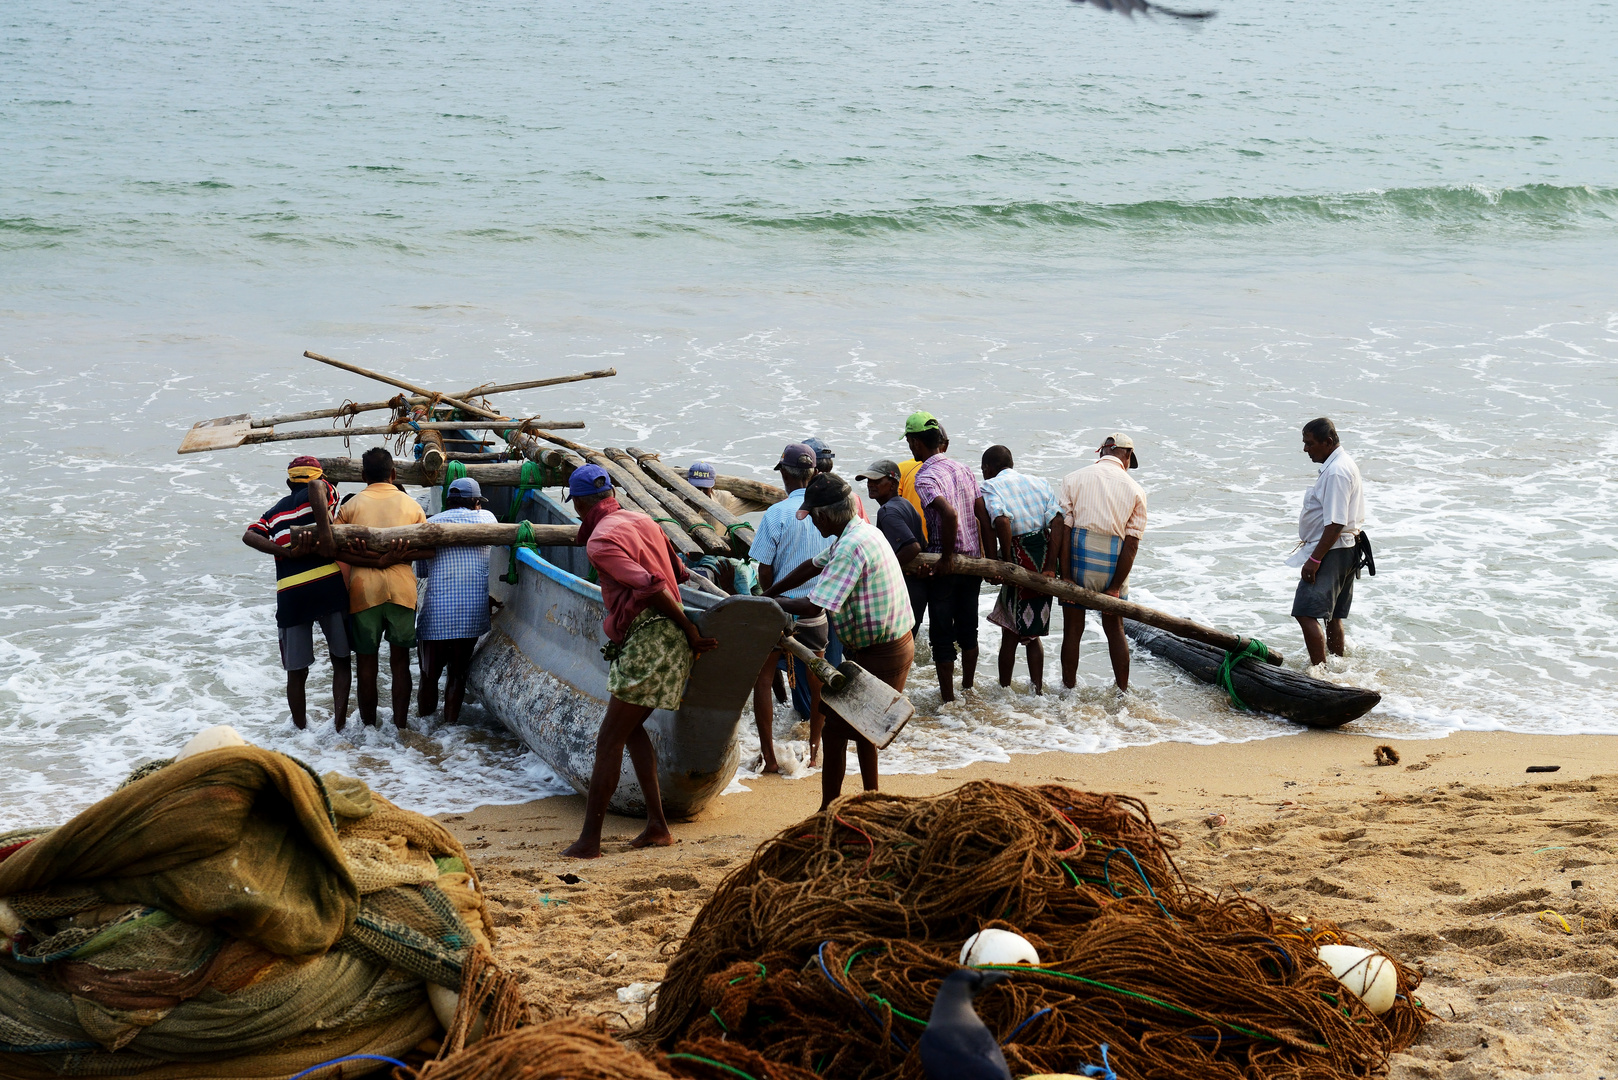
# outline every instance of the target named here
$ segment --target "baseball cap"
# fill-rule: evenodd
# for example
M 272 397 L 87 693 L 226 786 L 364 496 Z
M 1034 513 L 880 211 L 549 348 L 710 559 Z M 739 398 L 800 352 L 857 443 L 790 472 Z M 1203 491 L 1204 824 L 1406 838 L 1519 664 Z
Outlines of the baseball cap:
M 711 489 L 715 486 L 716 476 L 716 471 L 713 465 L 706 462 L 699 461 L 693 463 L 687 471 L 686 477 L 689 483 L 700 489 Z
M 289 479 L 296 481 L 306 481 L 323 477 L 323 468 L 318 458 L 308 455 L 299 455 L 290 462 L 287 470 Z
M 930 428 L 939 428 L 941 425 L 935 416 L 929 412 L 923 411 L 916 411 L 909 415 L 906 420 L 904 433 L 907 435 L 919 433 Z
M 1129 467 L 1133 469 L 1139 467 L 1138 459 L 1134 451 L 1134 443 L 1128 435 L 1116 432 L 1107 436 L 1103 444 L 1103 448 L 1110 447 L 1130 449 L 1129 462 Z
M 824 473 L 816 476 L 805 488 L 801 509 L 796 512 L 798 519 L 806 518 L 810 510 L 837 504 L 850 495 L 852 490 L 846 482 L 832 473 Z
M 772 468 L 779 470 L 784 467 L 808 470 L 814 469 L 816 465 L 816 455 L 814 449 L 803 443 L 793 443 L 787 445 L 782 453 L 780 461 Z
M 803 443 L 816 453 L 817 464 L 834 459 L 836 454 L 818 437 L 805 438 Z
M 886 477 L 898 480 L 902 478 L 901 470 L 895 462 L 889 459 L 881 459 L 872 462 L 867 468 L 856 475 L 855 480 L 872 480 Z
M 461 477 L 452 481 L 448 490 L 449 496 L 457 496 L 465 498 L 482 499 L 481 487 L 476 480 L 470 477 Z
M 605 469 L 598 465 L 588 464 L 576 469 L 569 478 L 568 491 L 563 501 L 577 497 L 597 495 L 612 490 L 613 486 L 609 475 Z

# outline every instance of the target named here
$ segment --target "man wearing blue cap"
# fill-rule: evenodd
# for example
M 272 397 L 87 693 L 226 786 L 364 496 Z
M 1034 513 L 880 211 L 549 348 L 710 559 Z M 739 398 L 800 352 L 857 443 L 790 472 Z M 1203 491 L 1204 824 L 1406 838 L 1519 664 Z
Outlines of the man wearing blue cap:
M 489 547 L 447 546 L 438 548 L 433 559 L 416 562 L 416 574 L 424 583 L 417 609 L 417 635 L 422 679 L 418 699 L 418 715 L 428 716 L 437 708 L 438 680 L 447 668 L 448 674 L 444 694 L 444 722 L 456 724 L 464 698 L 466 682 L 476 641 L 489 630 L 491 601 L 488 594 Z M 481 508 L 483 500 L 478 482 L 470 477 L 461 477 L 449 484 L 445 510 L 427 520 L 434 523 L 496 523 L 495 515 Z
M 601 833 L 607 809 L 621 772 L 623 754 L 626 750 L 647 803 L 648 827 L 630 843 L 632 847 L 665 846 L 674 843 L 661 804 L 655 748 L 642 726 L 655 709 L 679 709 L 695 657 L 717 646 L 717 640 L 704 637 L 683 611 L 678 586 L 690 576 L 665 534 L 649 516 L 619 507 L 608 472 L 594 464 L 577 468 L 569 478 L 568 493 L 580 518 L 577 540 L 598 574 L 606 616 L 603 627 L 609 642 L 602 652 L 610 662 L 608 678 L 609 701 L 598 737 L 580 837 L 561 853 L 565 856 L 590 859 L 600 855 Z
M 767 509 L 755 530 L 755 537 L 749 552 L 759 565 L 759 587 L 768 592 L 777 578 L 782 578 L 831 545 L 830 538 L 822 536 L 810 521 L 799 518 L 797 511 L 802 508 L 804 488 L 817 471 L 815 450 L 802 443 L 787 444 L 775 469 L 780 472 L 787 497 Z M 780 772 L 773 744 L 774 707 L 771 692 L 777 663 L 783 655 L 780 651 L 772 653 L 758 675 L 754 693 L 755 719 L 759 736 L 764 772 Z M 818 656 L 825 656 L 830 627 L 824 612 L 817 616 L 798 620 L 793 636 Z M 819 683 L 805 671 L 810 691 L 809 709 L 811 765 L 817 764 L 822 725 Z M 780 594 L 787 599 L 800 599 L 808 595 L 812 585 L 806 582 Z

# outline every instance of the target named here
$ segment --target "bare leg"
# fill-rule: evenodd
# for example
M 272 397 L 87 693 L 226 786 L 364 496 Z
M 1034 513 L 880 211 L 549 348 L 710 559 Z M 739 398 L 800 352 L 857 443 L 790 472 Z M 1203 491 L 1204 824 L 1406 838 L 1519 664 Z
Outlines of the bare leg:
M 821 704 L 822 684 L 810 671 L 809 675 L 811 708 L 810 721 L 810 768 L 819 764 L 819 752 L 825 720 Z M 824 651 L 815 653 L 819 657 L 824 658 Z
M 763 773 L 779 773 L 779 768 L 773 748 L 773 724 L 774 706 L 771 692 L 777 669 L 776 664 L 782 653 L 773 651 L 760 672 L 754 688 L 754 702 L 755 722 L 758 733 L 763 761 Z
M 961 650 L 962 666 L 962 690 L 971 689 L 974 682 L 976 669 L 979 657 L 979 648 Z
M 1017 638 L 1011 631 L 1002 629 L 1000 649 L 998 655 L 998 666 L 999 684 L 1003 687 L 1010 687 L 1015 666 Z
M 446 662 L 447 642 L 421 640 L 418 645 L 422 679 L 418 694 L 417 715 L 425 717 L 436 711 L 438 704 L 438 684 Z
M 820 810 L 824 811 L 840 793 L 846 770 L 847 742 L 851 732 L 842 719 L 832 716 L 823 733 L 825 756 L 821 774 L 822 798 Z
M 599 857 L 601 834 L 610 799 L 616 789 L 621 771 L 622 754 L 631 731 L 639 727 L 653 711 L 650 707 L 632 705 L 611 696 L 598 737 L 580 838 L 562 852 L 563 856 L 586 859 Z
M 1042 695 L 1043 689 L 1044 656 L 1042 641 L 1036 637 L 1025 641 L 1025 650 L 1030 679 L 1035 695 Z
M 629 844 L 633 849 L 650 846 L 670 846 L 674 843 L 661 802 L 655 749 L 642 724 L 637 724 L 629 733 L 626 744 L 637 779 L 646 798 L 648 821 L 646 828 Z
M 396 727 L 404 730 L 407 726 L 412 686 L 411 661 L 411 649 L 390 644 L 391 699 Z
M 1325 663 L 1327 646 L 1326 637 L 1319 620 L 1302 617 L 1295 617 L 1300 626 L 1310 658 L 1311 666 Z
M 350 657 L 332 658 L 333 674 L 334 724 L 335 730 L 342 731 L 346 724 L 352 681 L 353 664 Z
M 955 701 L 955 695 L 953 683 L 954 661 L 952 660 L 936 661 L 935 666 L 941 694 L 942 701 L 946 703 Z
M 861 775 L 863 791 L 878 791 L 878 751 L 872 742 L 850 729 L 855 748 Z
M 448 643 L 448 652 L 444 707 L 444 718 L 446 723 L 457 723 L 464 700 L 467 681 L 477 639 L 458 639 Z
M 772 683 L 775 701 L 785 704 L 788 700 L 789 694 L 784 670 L 776 666 Z
M 306 687 L 308 675 L 308 668 L 286 671 L 286 695 L 293 725 L 301 731 L 307 727 L 306 701 Z
M 1338 656 L 1344 656 L 1345 645 L 1344 630 L 1342 620 L 1333 619 L 1326 623 L 1326 639 L 1328 651 L 1332 654 Z
M 1062 678 L 1064 686 L 1071 689 L 1076 685 L 1077 667 L 1080 659 L 1081 641 L 1085 626 L 1086 612 L 1083 608 L 1065 608 L 1063 610 L 1063 639 L 1061 651 Z
M 358 679 L 358 707 L 361 720 L 364 725 L 374 727 L 377 723 L 378 682 L 378 654 L 359 654 L 357 663 Z
M 1108 644 L 1109 655 L 1117 686 L 1120 691 L 1127 691 L 1129 681 L 1130 657 L 1127 639 L 1124 632 L 1123 621 L 1119 615 L 1102 614 L 1102 625 Z

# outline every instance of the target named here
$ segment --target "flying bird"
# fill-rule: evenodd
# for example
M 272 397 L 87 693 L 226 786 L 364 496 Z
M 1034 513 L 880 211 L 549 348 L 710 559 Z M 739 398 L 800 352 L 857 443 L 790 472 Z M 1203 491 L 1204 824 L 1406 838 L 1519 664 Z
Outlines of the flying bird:
M 1148 0 L 1073 0 L 1074 3 L 1089 3 L 1104 10 L 1119 12 L 1132 18 L 1137 12 L 1149 15 L 1159 14 L 1186 20 L 1206 20 L 1214 17 L 1216 12 L 1211 10 L 1193 11 L 1186 11 L 1165 7 Z
M 919 1051 L 926 1080 L 1011 1080 L 1011 1073 L 998 1042 L 973 1009 L 972 1001 L 976 994 L 1007 977 L 1004 973 L 962 968 L 948 974 L 937 994 L 927 1026 L 919 1041 Z

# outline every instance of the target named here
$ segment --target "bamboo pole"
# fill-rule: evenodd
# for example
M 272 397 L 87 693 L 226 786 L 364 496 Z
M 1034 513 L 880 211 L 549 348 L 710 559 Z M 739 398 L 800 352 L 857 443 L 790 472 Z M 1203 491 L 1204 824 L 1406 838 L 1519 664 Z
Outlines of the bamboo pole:
M 1042 576 L 1013 563 L 956 555 L 953 561 L 956 573 L 979 576 L 993 581 L 1012 584 L 1094 610 L 1127 618 L 1228 651 L 1241 649 L 1247 640 L 1236 635 L 1082 587 L 1064 579 Z M 907 573 L 920 565 L 935 566 L 941 556 L 934 554 L 922 554 L 914 557 L 907 566 Z M 1280 665 L 1283 658 L 1281 653 L 1271 649 L 1268 658 L 1270 663 Z
M 503 426 L 481 421 L 471 422 L 418 422 L 416 427 L 373 426 L 367 427 L 304 429 L 284 432 L 258 431 L 248 434 L 243 441 L 244 445 L 324 438 L 344 438 L 368 436 L 393 436 L 411 433 L 416 430 L 430 431 L 477 430 L 509 430 L 518 427 L 517 421 Z M 588 426 L 582 421 L 557 421 L 549 423 L 553 429 L 580 430 Z
M 336 524 L 331 526 L 338 557 L 356 538 L 373 554 L 385 554 L 394 541 L 402 539 L 411 550 L 426 550 L 450 546 L 509 546 L 516 542 L 518 525 L 511 523 L 429 523 L 383 528 Z M 535 525 L 530 525 L 537 545 L 574 545 L 577 534 L 577 525 Z M 294 534 L 314 527 L 295 528 Z
M 637 481 L 643 490 L 653 498 L 687 531 L 688 535 L 711 555 L 730 555 L 730 546 L 713 527 L 676 495 L 658 484 L 640 468 L 633 457 L 618 448 L 603 448 L 603 453 Z
M 753 528 L 709 497 L 706 493 L 692 485 L 680 472 L 663 463 L 657 454 L 629 446 L 628 453 L 633 456 L 644 470 L 659 480 L 662 484 L 709 517 L 726 527 L 728 534 L 749 549 L 756 536 Z
M 456 398 L 467 399 L 548 386 L 616 376 L 616 369 L 609 368 L 571 375 L 504 384 L 478 386 L 456 394 Z M 396 398 L 386 401 L 358 403 L 347 406 L 255 419 L 250 422 L 253 428 L 273 427 L 282 424 L 332 418 L 393 408 Z M 434 399 L 423 394 L 405 398 L 405 403 L 411 405 L 430 405 Z
M 303 355 L 319 362 L 406 390 L 434 401 L 441 401 L 465 412 L 492 420 L 510 420 L 510 418 L 469 403 L 461 399 L 445 395 L 438 395 L 431 391 L 390 376 L 306 350 Z

